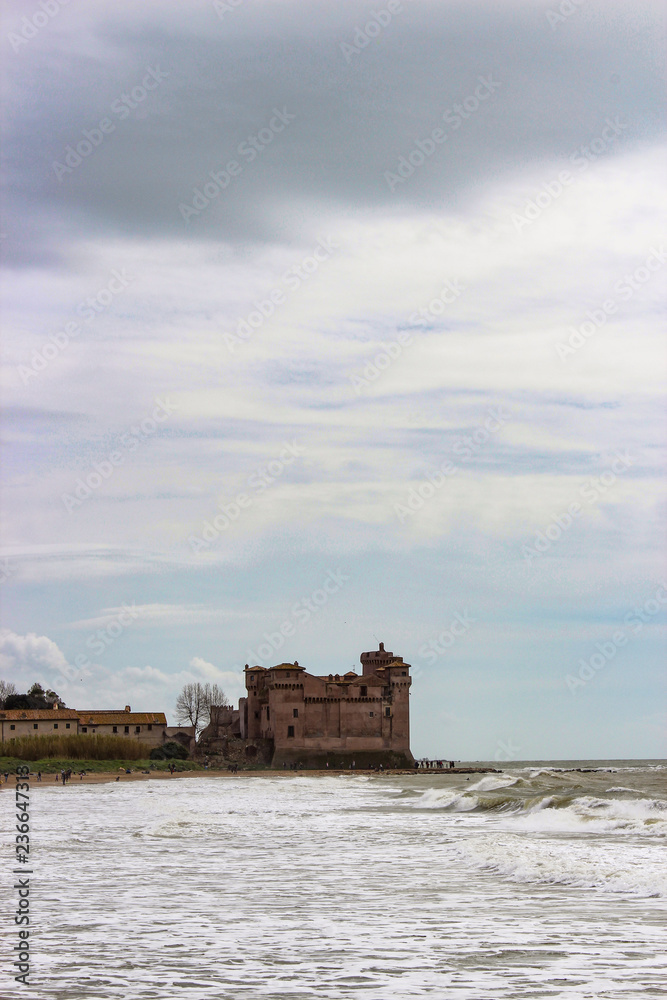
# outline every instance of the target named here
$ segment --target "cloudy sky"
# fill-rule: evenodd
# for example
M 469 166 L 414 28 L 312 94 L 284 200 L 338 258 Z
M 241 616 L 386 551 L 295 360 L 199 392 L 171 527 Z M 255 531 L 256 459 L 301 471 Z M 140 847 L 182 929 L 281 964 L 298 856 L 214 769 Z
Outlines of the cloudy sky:
M 58 690 L 70 706 L 167 710 L 186 679 L 216 680 L 235 701 L 242 693 L 242 665 L 298 660 L 315 674 L 349 669 L 380 640 L 413 665 L 413 752 L 465 759 L 663 757 L 665 610 L 662 387 L 666 358 L 660 320 L 666 283 L 663 23 L 658 2 L 505 2 L 278 0 L 89 0 L 85 3 L 4 3 L 3 387 L 4 391 L 0 675 L 22 687 L 36 679 Z

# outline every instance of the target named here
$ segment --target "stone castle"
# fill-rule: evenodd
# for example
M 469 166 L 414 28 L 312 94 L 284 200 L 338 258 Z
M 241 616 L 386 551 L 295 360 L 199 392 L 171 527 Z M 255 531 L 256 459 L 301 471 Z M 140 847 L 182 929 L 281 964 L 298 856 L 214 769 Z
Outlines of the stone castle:
M 313 675 L 297 662 L 279 664 L 273 667 L 245 666 L 246 697 L 239 700 L 239 710 L 226 706 L 213 707 L 209 727 L 201 734 L 211 747 L 226 747 L 230 740 L 241 740 L 256 747 L 274 768 L 300 763 L 307 767 L 389 766 L 394 767 L 415 766 L 410 750 L 409 723 L 410 666 L 379 643 L 379 650 L 361 653 L 362 675 L 352 670 L 342 674 Z

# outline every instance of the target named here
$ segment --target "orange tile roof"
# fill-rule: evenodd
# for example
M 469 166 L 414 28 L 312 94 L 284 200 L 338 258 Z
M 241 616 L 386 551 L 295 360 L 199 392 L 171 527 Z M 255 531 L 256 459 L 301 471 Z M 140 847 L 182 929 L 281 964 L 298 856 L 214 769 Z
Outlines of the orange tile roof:
M 112 713 L 121 715 L 125 714 L 129 714 L 123 709 L 110 709 L 106 709 L 88 710 L 79 709 L 77 711 L 79 715 L 91 715 L 108 714 Z
M 147 713 L 103 711 L 92 711 L 84 713 L 77 713 L 78 718 L 81 725 L 116 725 L 159 724 L 167 725 L 165 713 Z

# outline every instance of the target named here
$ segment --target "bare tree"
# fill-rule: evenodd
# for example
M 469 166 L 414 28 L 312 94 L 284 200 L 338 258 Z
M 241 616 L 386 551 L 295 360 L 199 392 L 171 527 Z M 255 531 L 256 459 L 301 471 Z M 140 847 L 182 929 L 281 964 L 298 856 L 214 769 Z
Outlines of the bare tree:
M 211 706 L 224 706 L 229 705 L 229 701 L 221 688 L 216 684 L 196 682 L 185 685 L 177 697 L 176 706 L 176 716 L 178 724 L 188 724 L 195 727 L 196 736 L 209 724 Z
M 0 679 L 0 707 L 4 707 L 4 703 L 6 698 L 12 695 L 16 695 L 17 691 L 16 686 L 11 682 Z

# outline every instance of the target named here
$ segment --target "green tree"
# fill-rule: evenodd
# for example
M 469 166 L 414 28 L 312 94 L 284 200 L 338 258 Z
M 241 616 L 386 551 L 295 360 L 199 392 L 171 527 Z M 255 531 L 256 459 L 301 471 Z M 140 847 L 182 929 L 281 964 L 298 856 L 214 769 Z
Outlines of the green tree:
M 67 707 L 64 702 L 56 692 L 51 689 L 44 691 L 43 687 L 37 682 L 32 685 L 26 694 L 18 694 L 14 685 L 10 685 L 13 689 L 12 693 L 8 694 L 4 699 L 4 709 L 51 709 L 54 703 L 58 703 L 59 707 L 63 708 Z

